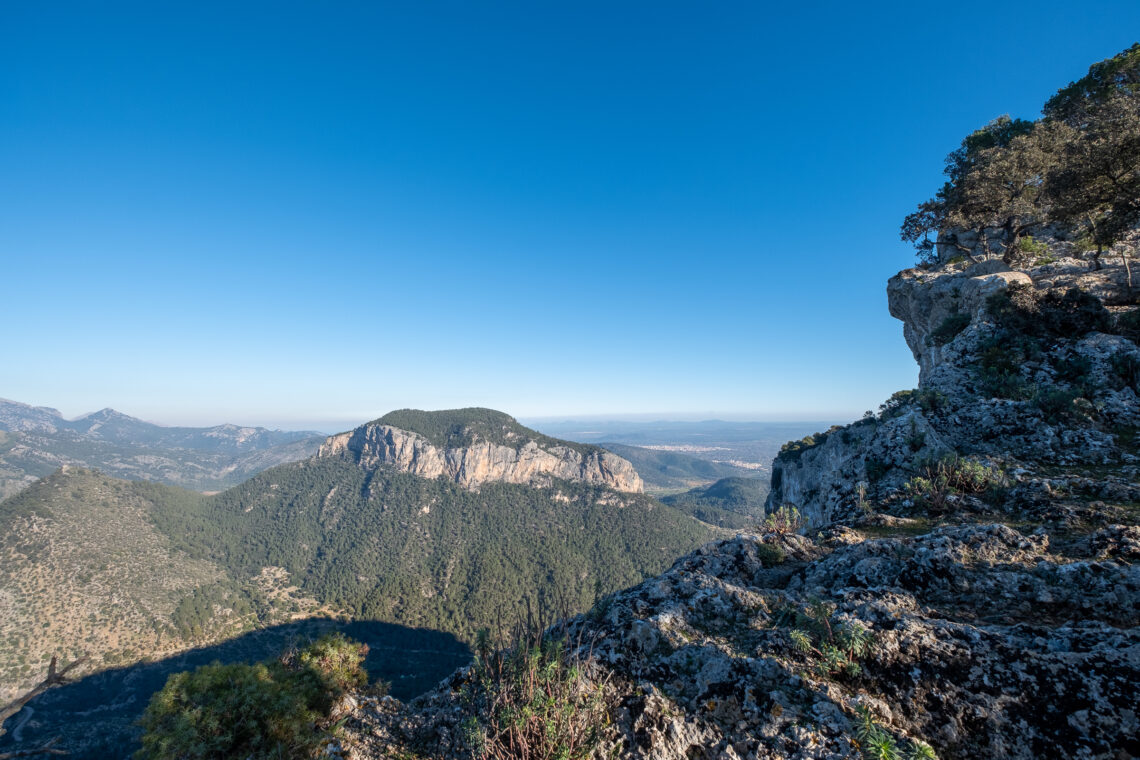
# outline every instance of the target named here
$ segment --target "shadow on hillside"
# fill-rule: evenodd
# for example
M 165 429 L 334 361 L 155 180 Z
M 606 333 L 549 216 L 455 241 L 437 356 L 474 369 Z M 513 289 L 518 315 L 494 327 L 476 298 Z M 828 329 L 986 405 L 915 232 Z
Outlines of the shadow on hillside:
M 138 730 L 134 725 L 154 692 L 162 688 L 169 674 L 217 661 L 225 663 L 256 661 L 273 657 L 289 646 L 304 643 L 334 629 L 371 647 L 366 663 L 370 683 L 380 680 L 391 682 L 390 694 L 405 701 L 430 689 L 454 670 L 470 662 L 472 651 L 450 633 L 368 621 L 341 622 L 323 617 L 260 629 L 212 646 L 197 648 L 160 661 L 104 671 L 41 694 L 4 725 L 8 733 L 0 739 L 0 751 L 35 747 L 58 735 L 63 737 L 60 747 L 69 751 L 73 760 L 128 758 L 138 747 Z

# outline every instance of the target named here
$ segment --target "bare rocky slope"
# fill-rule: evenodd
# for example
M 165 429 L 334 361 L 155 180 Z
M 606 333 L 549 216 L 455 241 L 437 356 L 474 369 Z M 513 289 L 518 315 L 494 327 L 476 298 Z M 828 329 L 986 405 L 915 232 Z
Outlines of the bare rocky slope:
M 678 560 L 668 572 L 605 599 L 566 630 L 594 688 L 605 695 L 608 716 L 594 756 L 641 758 L 857 758 L 862 757 L 1127 758 L 1140 756 L 1140 565 L 1140 512 L 1137 302 L 1120 267 L 1091 268 L 1058 245 L 1050 263 L 1014 272 L 994 261 L 902 272 L 889 282 L 890 312 L 903 320 L 906 338 L 922 368 L 920 389 L 893 396 L 878 415 L 789 445 L 775 464 L 769 510 L 794 504 L 808 521 L 802 533 L 772 530 L 712 543 Z M 412 704 L 358 697 L 337 750 L 348 757 L 470 757 L 486 718 L 471 706 L 474 669 L 463 669 Z

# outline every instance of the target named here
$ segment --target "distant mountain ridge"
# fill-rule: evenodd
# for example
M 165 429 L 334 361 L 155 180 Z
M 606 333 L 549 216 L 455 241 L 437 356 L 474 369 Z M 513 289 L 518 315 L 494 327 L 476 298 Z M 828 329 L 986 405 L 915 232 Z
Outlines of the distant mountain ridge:
M 94 468 L 120 478 L 153 481 L 198 490 L 223 490 L 266 468 L 313 455 L 324 437 L 313 431 L 283 431 L 227 424 L 204 428 L 168 427 L 141 420 L 108 408 L 69 421 L 56 409 L 0 399 L 0 498 L 10 496 L 64 465 Z
M 0 399 L 0 430 L 13 432 L 50 433 L 72 432 L 78 435 L 113 443 L 137 445 L 145 444 L 166 448 L 181 448 L 211 451 L 247 451 L 263 449 L 321 435 L 315 431 L 285 431 L 231 424 L 223 424 L 204 428 L 157 425 L 107 408 L 68 420 L 56 409 L 48 407 L 36 407 L 5 399 Z

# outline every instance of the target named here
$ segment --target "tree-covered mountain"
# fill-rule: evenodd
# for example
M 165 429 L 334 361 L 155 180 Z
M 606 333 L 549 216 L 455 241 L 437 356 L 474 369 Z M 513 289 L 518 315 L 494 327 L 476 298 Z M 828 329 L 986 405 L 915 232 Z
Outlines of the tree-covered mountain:
M 107 409 L 72 420 L 65 419 L 57 410 L 0 399 L 0 498 L 13 494 L 64 465 L 95 468 L 120 478 L 160 482 L 196 490 L 219 490 L 234 485 L 255 473 L 275 465 L 312 456 L 324 437 L 311 431 L 281 431 L 227 424 L 207 428 L 167 427 L 150 423 Z
M 98 668 L 222 640 L 247 629 L 317 614 L 341 613 L 357 620 L 384 621 L 445 631 L 470 641 L 476 630 L 513 618 L 525 597 L 551 610 L 582 611 L 598 597 L 664 569 L 674 557 L 713 537 L 712 528 L 643 494 L 619 491 L 584 480 L 547 478 L 542 485 L 486 480 L 473 490 L 445 476 L 429 478 L 400 471 L 396 464 L 364 458 L 348 448 L 269 469 L 224 492 L 210 496 L 158 484 L 117 480 L 92 471 L 67 467 L 1 504 L 0 641 L 13 655 L 0 675 L 0 687 L 12 691 L 41 675 L 50 656 L 91 652 Z M 549 438 L 551 449 L 567 448 Z
M 763 517 L 765 504 L 769 491 L 769 482 L 760 479 L 731 477 L 719 480 L 708 486 L 694 488 L 686 492 L 661 497 L 662 502 L 707 523 L 729 529 L 740 529 L 756 525 Z
M 469 637 L 478 628 L 493 625 L 500 613 L 510 615 L 520 601 L 541 589 L 556 590 L 571 609 L 588 607 L 597 594 L 622 587 L 667 564 L 681 546 L 691 547 L 709 538 L 710 531 L 687 516 L 644 495 L 621 493 L 599 486 L 560 480 L 543 489 L 515 483 L 485 483 L 476 493 L 444 478 L 429 479 L 396 471 L 390 467 L 364 468 L 348 452 L 273 468 L 218 496 L 200 501 L 196 508 L 156 515 L 158 527 L 189 555 L 215 561 L 242 578 L 265 566 L 283 566 L 307 594 L 358 617 L 435 628 Z

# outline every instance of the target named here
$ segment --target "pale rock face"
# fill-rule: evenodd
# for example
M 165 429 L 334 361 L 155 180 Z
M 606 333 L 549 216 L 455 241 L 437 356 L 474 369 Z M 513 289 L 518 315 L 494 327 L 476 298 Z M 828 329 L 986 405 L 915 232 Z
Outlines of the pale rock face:
M 532 439 L 517 449 L 484 441 L 477 441 L 469 447 L 445 449 L 436 446 L 416 433 L 383 424 L 368 424 L 349 432 L 329 437 L 320 449 L 318 456 L 332 456 L 348 451 L 356 458 L 361 467 L 369 469 L 384 465 L 394 465 L 398 470 L 426 478 L 445 477 L 470 490 L 477 490 L 482 483 L 501 482 L 524 484 L 545 484 L 555 478 L 608 487 L 623 492 L 639 493 L 643 491 L 643 483 L 630 463 L 617 455 L 600 450 L 584 454 L 572 448 L 558 445 L 543 447 Z
M 828 436 L 824 444 L 805 451 L 797 458 L 775 462 L 769 502 L 770 510 L 785 504 L 796 505 L 810 526 L 820 526 L 831 522 L 840 515 L 858 508 L 858 484 L 869 482 L 868 462 L 874 461 L 888 467 L 906 467 L 916 459 L 936 459 L 954 450 L 922 413 L 916 410 L 909 410 L 899 417 L 880 423 L 856 423 Z
M 871 495 L 901 488 L 912 477 L 921 473 L 922 464 L 955 453 L 979 459 L 1032 461 L 1062 465 L 1080 462 L 1088 464 L 1135 463 L 1136 456 L 1120 448 L 1112 430 L 1140 425 L 1140 400 L 1135 389 L 1122 382 L 1119 368 L 1124 359 L 1140 365 L 1140 347 L 1126 337 L 1093 332 L 1044 347 L 1040 358 L 1017 366 L 1032 392 L 1017 399 L 990 397 L 977 369 L 980 357 L 998 328 L 988 310 L 989 299 L 1015 285 L 1065 291 L 1075 287 L 1109 305 L 1124 303 L 1127 296 L 1123 267 L 1110 261 L 1094 272 L 1086 261 L 1065 258 L 1023 271 L 1013 271 L 999 259 L 935 270 L 906 269 L 890 279 L 887 290 L 890 313 L 903 322 L 904 337 L 920 367 L 919 387 L 927 405 L 911 403 L 894 416 L 858 422 L 831 433 L 825 442 L 774 462 L 769 511 L 785 504 L 796 505 L 812 528 L 852 515 L 858 504 L 858 483 L 868 483 Z M 1051 394 L 1087 394 L 1079 402 L 1098 416 L 1099 425 L 1083 424 L 1078 419 L 1047 414 L 1037 399 Z M 938 346 L 932 338 L 949 317 L 957 315 L 969 318 L 960 333 Z M 1084 380 L 1076 384 L 1060 376 L 1058 367 L 1083 365 Z
M 934 345 L 931 335 L 950 317 L 959 314 L 969 316 L 971 326 L 986 319 L 986 302 L 992 296 L 1005 290 L 1013 283 L 1032 285 L 1031 277 L 1022 272 L 1015 272 L 999 260 L 986 260 L 960 271 L 928 272 L 917 269 L 905 270 L 889 279 L 887 289 L 889 313 L 904 323 L 904 337 L 920 367 L 920 386 L 928 384 L 935 369 L 956 358 L 953 342 L 944 346 Z

